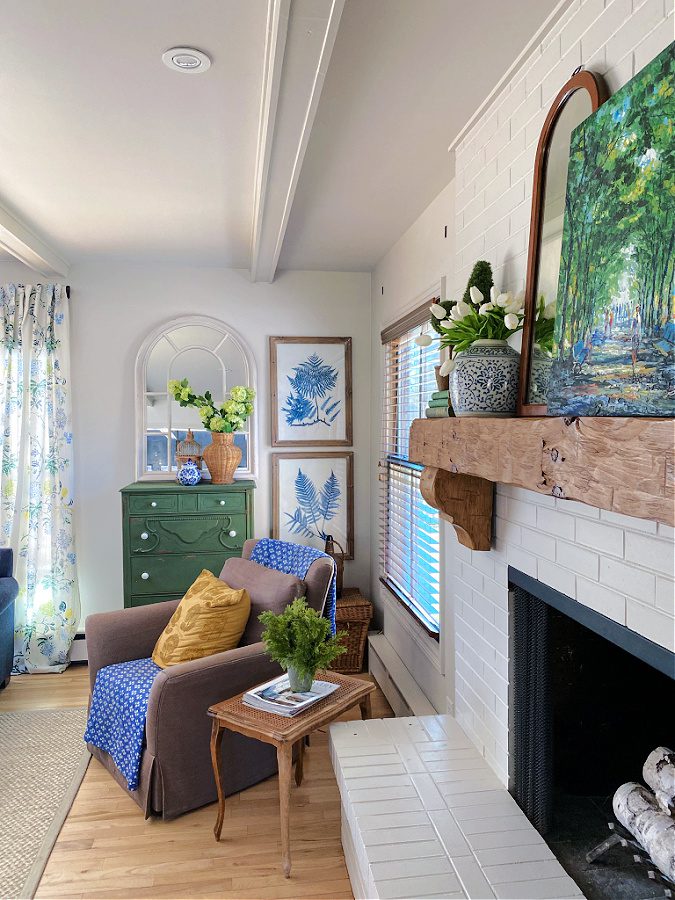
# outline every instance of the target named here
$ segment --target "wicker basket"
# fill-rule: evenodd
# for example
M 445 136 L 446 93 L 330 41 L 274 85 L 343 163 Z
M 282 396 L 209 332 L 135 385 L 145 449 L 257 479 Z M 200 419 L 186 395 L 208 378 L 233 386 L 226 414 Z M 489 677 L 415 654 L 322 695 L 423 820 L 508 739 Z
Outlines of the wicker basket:
M 339 656 L 332 665 L 331 669 L 342 674 L 353 674 L 360 673 L 363 667 L 365 648 L 369 625 L 373 612 L 372 604 L 363 596 L 357 588 L 345 588 L 342 597 L 336 601 L 336 625 L 338 631 L 347 631 L 347 635 L 344 641 L 347 651 Z

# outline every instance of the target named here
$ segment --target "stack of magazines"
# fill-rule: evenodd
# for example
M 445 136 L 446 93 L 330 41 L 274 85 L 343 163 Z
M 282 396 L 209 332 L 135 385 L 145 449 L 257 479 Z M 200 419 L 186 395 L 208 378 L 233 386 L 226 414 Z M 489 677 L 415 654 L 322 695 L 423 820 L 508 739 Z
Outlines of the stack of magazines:
M 309 691 L 305 692 L 296 692 L 291 690 L 287 674 L 258 686 L 245 693 L 242 699 L 245 705 L 267 712 L 287 717 L 293 717 L 311 707 L 317 702 L 337 690 L 338 684 L 318 680 L 314 680 Z

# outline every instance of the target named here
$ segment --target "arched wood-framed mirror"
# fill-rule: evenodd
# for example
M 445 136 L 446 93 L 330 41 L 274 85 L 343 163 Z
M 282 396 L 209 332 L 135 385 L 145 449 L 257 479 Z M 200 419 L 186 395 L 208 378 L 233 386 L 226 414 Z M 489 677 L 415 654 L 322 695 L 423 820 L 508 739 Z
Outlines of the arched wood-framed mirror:
M 561 89 L 551 105 L 540 134 L 535 158 L 527 270 L 524 302 L 525 314 L 522 340 L 518 408 L 520 416 L 547 416 L 546 400 L 541 386 L 545 379 L 548 351 L 537 343 L 537 331 L 541 328 L 542 342 L 551 329 L 551 304 L 555 304 L 561 256 L 562 232 L 571 132 L 609 97 L 603 78 L 589 71 L 577 70 Z M 545 318 L 537 319 L 538 307 L 548 307 Z

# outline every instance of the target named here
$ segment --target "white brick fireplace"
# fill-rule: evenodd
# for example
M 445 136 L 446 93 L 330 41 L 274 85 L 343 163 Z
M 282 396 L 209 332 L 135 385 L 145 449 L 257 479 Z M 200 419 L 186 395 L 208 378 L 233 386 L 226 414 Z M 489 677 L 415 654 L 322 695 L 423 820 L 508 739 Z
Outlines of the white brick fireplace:
M 433 674 L 421 653 L 411 652 L 405 662 L 437 706 L 439 693 L 504 783 L 508 782 L 509 618 L 508 566 L 516 568 L 662 646 L 675 650 L 674 532 L 671 528 L 502 485 L 497 487 L 494 546 L 490 552 L 470 551 L 458 544 L 452 528 L 445 524 L 444 630 L 440 655 L 446 666 Z M 412 305 L 415 296 L 447 276 L 448 296 L 461 295 L 475 260 L 487 258 L 493 265 L 495 284 L 502 290 L 522 291 L 525 278 L 534 156 L 544 118 L 555 94 L 579 64 L 602 75 L 613 93 L 673 40 L 673 0 L 572 0 L 558 22 L 455 146 L 455 182 L 436 199 L 382 261 L 373 276 L 374 334 Z M 404 639 L 412 643 L 384 604 L 385 633 L 401 655 Z M 379 393 L 375 394 L 373 446 L 378 447 Z M 380 384 L 381 374 L 374 363 L 373 384 Z M 377 511 L 377 484 L 372 509 Z M 449 239 L 443 239 L 445 223 Z
M 455 715 L 506 785 L 508 776 L 508 667 L 509 628 L 507 566 L 518 569 L 672 651 L 675 647 L 674 529 L 507 486 L 497 486 L 494 550 L 487 552 L 470 551 L 450 539 L 454 560 L 447 565 L 449 599 L 455 615 Z M 613 93 L 673 40 L 673 3 L 668 0 L 575 0 L 523 67 L 475 123 L 456 148 L 455 257 L 454 293 L 461 293 L 477 258 L 491 260 L 497 287 L 517 291 L 524 289 L 534 156 L 543 120 L 556 93 L 579 64 L 602 75 Z

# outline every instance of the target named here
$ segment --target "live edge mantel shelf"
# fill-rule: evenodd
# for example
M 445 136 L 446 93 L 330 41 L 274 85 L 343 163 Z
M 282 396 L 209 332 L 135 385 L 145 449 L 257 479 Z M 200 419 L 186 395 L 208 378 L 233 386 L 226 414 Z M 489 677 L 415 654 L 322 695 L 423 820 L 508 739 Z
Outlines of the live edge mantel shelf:
M 417 419 L 411 426 L 409 459 L 424 466 L 420 487 L 425 500 L 453 524 L 461 544 L 475 550 L 491 549 L 494 483 L 510 484 L 547 495 L 580 502 L 614 512 L 673 525 L 675 521 L 674 422 L 668 419 L 624 418 L 477 418 Z

